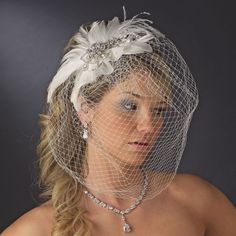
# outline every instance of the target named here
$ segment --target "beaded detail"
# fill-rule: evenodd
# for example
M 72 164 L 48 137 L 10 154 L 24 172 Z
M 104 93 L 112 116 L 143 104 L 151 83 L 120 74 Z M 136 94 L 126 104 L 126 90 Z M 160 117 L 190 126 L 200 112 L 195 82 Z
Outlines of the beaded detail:
M 95 203 L 101 207 L 105 208 L 111 211 L 116 214 L 119 214 L 122 218 L 123 222 L 124 220 L 123 231 L 126 233 L 131 232 L 132 230 L 131 226 L 127 223 L 127 221 L 125 217 L 125 214 L 127 214 L 134 210 L 141 202 L 143 199 L 145 195 L 147 188 L 148 183 L 148 179 L 146 175 L 145 174 L 144 186 L 139 197 L 136 200 L 129 208 L 121 210 L 115 207 L 104 202 L 97 198 L 91 193 L 87 190 L 84 190 L 85 195 L 92 199 L 94 203 Z

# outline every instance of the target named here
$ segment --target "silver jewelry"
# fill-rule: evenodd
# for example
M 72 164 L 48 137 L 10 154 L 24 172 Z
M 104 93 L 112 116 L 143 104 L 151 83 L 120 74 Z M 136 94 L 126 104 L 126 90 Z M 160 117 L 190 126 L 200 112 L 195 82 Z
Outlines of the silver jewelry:
M 85 195 L 92 199 L 94 203 L 95 203 L 101 207 L 105 208 L 111 211 L 116 214 L 120 215 L 124 223 L 123 226 L 123 231 L 126 233 L 131 232 L 132 230 L 131 226 L 127 223 L 127 220 L 125 216 L 127 214 L 134 210 L 140 204 L 144 197 L 147 189 L 148 181 L 147 175 L 145 174 L 144 186 L 142 190 L 140 195 L 130 207 L 122 210 L 118 209 L 115 207 L 102 201 L 94 196 L 94 195 L 87 190 L 84 190 Z
M 82 136 L 84 140 L 87 140 L 88 138 L 88 128 L 87 124 L 85 124 L 83 130 L 83 136 Z
M 124 36 L 119 38 L 115 38 L 108 40 L 105 42 L 97 42 L 91 45 L 91 47 L 87 49 L 86 53 L 88 60 L 90 60 L 96 57 L 105 57 L 104 52 L 105 54 L 105 51 L 114 47 L 116 47 L 123 43 L 137 40 L 140 36 L 138 35 L 133 34 L 128 34 Z

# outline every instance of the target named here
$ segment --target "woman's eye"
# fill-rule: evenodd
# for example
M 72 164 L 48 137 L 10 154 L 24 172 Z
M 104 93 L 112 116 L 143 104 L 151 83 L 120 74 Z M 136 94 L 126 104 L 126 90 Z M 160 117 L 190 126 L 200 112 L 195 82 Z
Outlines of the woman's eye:
M 125 101 L 121 101 L 121 107 L 127 111 L 134 111 L 138 110 L 138 106 L 135 102 L 128 100 L 123 100 Z M 152 111 L 154 114 L 155 115 L 159 115 L 168 110 L 168 108 L 166 107 L 155 107 L 157 108 L 153 108 Z
M 137 105 L 133 102 L 129 101 L 122 101 L 121 104 L 121 106 L 127 110 L 132 111 L 132 110 L 136 110 L 137 109 Z
M 154 108 L 153 110 L 155 114 L 160 114 L 168 110 L 167 109 L 166 107 L 156 107 L 158 108 Z

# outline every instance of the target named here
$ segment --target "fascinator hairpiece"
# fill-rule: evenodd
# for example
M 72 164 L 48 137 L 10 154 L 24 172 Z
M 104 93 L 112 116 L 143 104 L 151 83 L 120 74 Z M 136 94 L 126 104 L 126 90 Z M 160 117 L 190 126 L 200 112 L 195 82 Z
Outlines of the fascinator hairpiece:
M 91 24 L 91 28 L 89 30 L 82 26 L 80 28 L 78 33 L 74 37 L 74 39 L 77 43 L 74 48 L 65 54 L 62 59 L 61 64 L 48 89 L 48 95 L 47 100 L 50 104 L 53 93 L 57 88 L 59 86 L 67 80 L 72 73 L 76 74 L 72 93 L 70 98 L 77 112 L 80 108 L 77 98 L 81 87 L 86 84 L 94 82 L 99 76 L 111 74 L 114 70 L 111 62 L 117 61 L 122 55 L 137 54 L 147 52 L 152 53 L 152 47 L 147 42 L 154 38 L 153 31 L 155 32 L 156 36 L 164 36 L 163 34 L 149 25 L 151 21 L 147 19 L 142 19 L 138 18 L 138 14 L 129 20 L 125 20 L 125 8 L 124 10 L 124 21 L 121 23 L 117 16 L 107 23 L 106 25 L 104 21 L 99 22 L 97 21 Z M 146 14 L 150 14 L 148 13 L 144 12 Z

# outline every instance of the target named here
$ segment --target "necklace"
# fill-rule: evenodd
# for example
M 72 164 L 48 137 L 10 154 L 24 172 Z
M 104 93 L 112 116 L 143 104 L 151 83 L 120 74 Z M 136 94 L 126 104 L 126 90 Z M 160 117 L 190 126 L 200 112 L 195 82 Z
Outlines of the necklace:
M 115 207 L 102 201 L 94 196 L 94 195 L 87 190 L 84 190 L 85 195 L 92 199 L 94 203 L 95 203 L 101 207 L 105 208 L 111 211 L 116 214 L 120 215 L 124 223 L 123 226 L 123 231 L 126 233 L 131 232 L 132 230 L 131 226 L 127 223 L 127 220 L 125 216 L 127 214 L 134 210 L 140 204 L 144 197 L 146 192 L 148 183 L 148 179 L 146 175 L 145 174 L 144 186 L 139 196 L 132 205 L 128 208 L 122 210 L 118 209 Z

